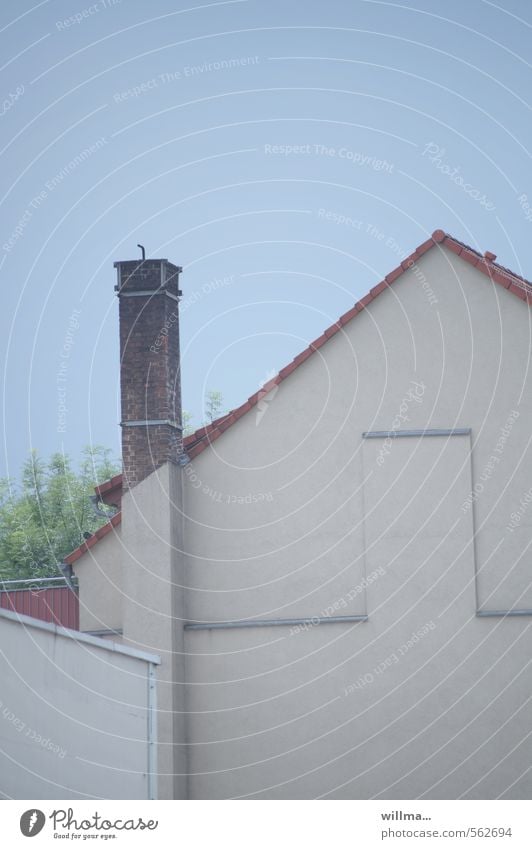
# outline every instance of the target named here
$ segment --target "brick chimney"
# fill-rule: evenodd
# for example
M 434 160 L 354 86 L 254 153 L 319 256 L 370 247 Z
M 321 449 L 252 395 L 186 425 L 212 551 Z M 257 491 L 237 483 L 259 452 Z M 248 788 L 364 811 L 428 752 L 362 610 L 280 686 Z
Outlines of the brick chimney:
M 124 489 L 132 488 L 158 468 L 169 461 L 176 462 L 182 450 L 182 429 L 179 336 L 179 274 L 183 270 L 164 259 L 144 259 L 130 261 L 116 262 L 118 281 L 115 288 L 119 300 L 121 415 Z

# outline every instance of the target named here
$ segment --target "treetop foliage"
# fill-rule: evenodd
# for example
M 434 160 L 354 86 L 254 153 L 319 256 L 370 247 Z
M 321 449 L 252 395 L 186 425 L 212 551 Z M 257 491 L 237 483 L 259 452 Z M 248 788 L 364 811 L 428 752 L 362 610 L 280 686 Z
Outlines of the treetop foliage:
M 100 446 L 91 446 L 84 449 L 78 470 L 74 469 L 69 457 L 60 453 L 53 454 L 46 462 L 36 452 L 32 452 L 23 467 L 20 485 L 6 479 L 0 479 L 0 580 L 60 575 L 59 565 L 67 554 L 83 542 L 85 533 L 92 533 L 103 524 L 104 519 L 96 514 L 89 497 L 94 495 L 94 487 L 120 471 L 120 465 L 111 459 L 111 451 Z

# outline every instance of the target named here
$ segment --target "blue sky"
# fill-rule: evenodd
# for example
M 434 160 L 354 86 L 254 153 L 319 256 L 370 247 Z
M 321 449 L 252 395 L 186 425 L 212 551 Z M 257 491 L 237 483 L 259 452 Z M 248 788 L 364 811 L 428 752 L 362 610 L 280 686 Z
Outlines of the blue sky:
M 532 277 L 532 191 L 529 147 L 531 68 L 528 62 L 532 9 L 526 0 L 397 3 L 368 0 L 330 0 L 326 3 L 255 0 L 210 3 L 122 0 L 48 0 L 38 3 L 9 0 L 0 7 L 2 58 L 0 247 L 2 384 L 4 438 L 0 474 L 16 475 L 31 446 L 44 455 L 63 449 L 76 458 L 84 444 L 99 443 L 119 454 L 118 322 L 113 261 L 139 257 L 137 242 L 145 244 L 148 257 L 166 257 L 183 268 L 182 339 L 183 402 L 199 427 L 205 390 L 221 389 L 227 408 L 240 404 L 438 227 L 479 249 L 495 251 L 500 262 Z

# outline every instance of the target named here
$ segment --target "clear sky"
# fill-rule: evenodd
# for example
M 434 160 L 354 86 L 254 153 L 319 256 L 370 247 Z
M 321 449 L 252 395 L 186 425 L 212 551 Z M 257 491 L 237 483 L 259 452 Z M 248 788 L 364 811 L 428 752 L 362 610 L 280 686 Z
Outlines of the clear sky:
M 468 0 L 388 2 L 377 0 L 232 0 L 214 3 L 128 0 L 4 0 L 0 7 L 1 73 L 0 139 L 1 165 L 0 243 L 3 440 L 0 474 L 17 475 L 30 446 L 45 455 L 63 449 L 76 458 L 83 444 L 100 443 L 119 453 L 118 321 L 113 262 L 140 257 L 137 242 L 145 244 L 148 257 L 166 257 L 183 268 L 182 341 L 183 402 L 199 427 L 206 389 L 221 389 L 227 407 L 238 406 L 438 227 L 481 250 L 491 249 L 502 263 L 532 278 L 532 191 L 530 161 L 532 4 L 526 0 Z

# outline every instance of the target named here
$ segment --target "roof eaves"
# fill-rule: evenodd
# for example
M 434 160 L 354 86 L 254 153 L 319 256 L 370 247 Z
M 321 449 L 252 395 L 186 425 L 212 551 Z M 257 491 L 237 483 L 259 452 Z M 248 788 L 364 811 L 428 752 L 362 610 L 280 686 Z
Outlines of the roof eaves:
M 121 488 L 122 484 L 122 475 L 123 474 L 119 473 L 108 480 L 94 487 L 95 494 L 100 496 L 105 494 L 113 490 Z
M 104 537 L 120 524 L 121 520 L 121 512 L 114 514 L 106 524 L 99 528 L 96 532 L 77 548 L 64 558 L 64 562 L 71 565 L 75 562 L 94 546 L 98 541 Z

